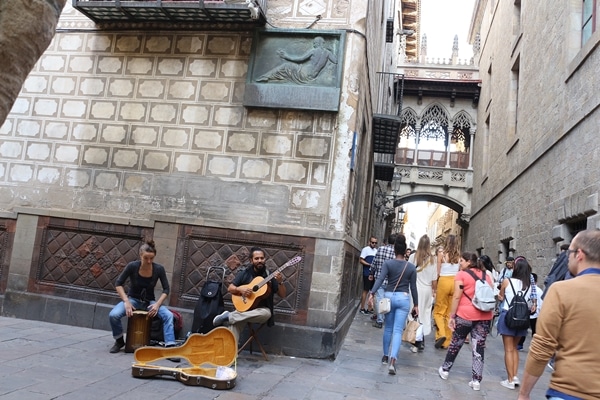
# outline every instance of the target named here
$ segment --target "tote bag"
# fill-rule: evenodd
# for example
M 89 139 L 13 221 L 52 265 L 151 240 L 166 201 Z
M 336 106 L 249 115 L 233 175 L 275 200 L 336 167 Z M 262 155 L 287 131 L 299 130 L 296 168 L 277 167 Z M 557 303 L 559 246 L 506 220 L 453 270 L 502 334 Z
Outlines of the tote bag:
M 417 332 L 420 326 L 421 326 L 420 322 L 416 319 L 409 319 L 408 318 L 407 323 L 402 335 L 402 341 L 403 341 L 414 344 L 416 342 L 417 338 Z

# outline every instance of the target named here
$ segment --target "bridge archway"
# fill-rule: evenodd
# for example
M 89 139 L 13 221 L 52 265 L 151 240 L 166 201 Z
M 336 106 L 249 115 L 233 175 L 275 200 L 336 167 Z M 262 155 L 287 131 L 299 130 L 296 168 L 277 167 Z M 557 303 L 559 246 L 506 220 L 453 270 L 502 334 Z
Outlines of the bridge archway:
M 462 215 L 465 208 L 465 205 L 458 202 L 453 198 L 446 196 L 441 196 L 437 194 L 431 193 L 412 193 L 396 198 L 393 203 L 395 208 L 408 203 L 419 201 L 431 202 L 443 205 L 455 211 L 460 215 Z

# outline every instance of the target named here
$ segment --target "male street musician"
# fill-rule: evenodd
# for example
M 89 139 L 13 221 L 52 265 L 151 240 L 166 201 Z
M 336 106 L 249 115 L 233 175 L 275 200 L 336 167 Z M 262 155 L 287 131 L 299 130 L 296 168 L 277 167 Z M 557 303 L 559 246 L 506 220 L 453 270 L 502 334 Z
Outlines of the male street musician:
M 251 264 L 240 270 L 228 287 L 228 292 L 232 294 L 232 298 L 236 311 L 226 311 L 216 316 L 213 321 L 214 326 L 230 326 L 237 342 L 246 323 L 257 323 L 261 324 L 267 322 L 268 327 L 274 325 L 273 305 L 275 292 L 281 298 L 286 297 L 286 287 L 282 284 L 283 276 L 278 270 L 273 274 L 273 278 L 266 282 L 264 295 L 257 295 L 253 289 L 258 282 L 269 276 L 265 263 L 265 251 L 258 247 L 254 247 L 250 249 Z

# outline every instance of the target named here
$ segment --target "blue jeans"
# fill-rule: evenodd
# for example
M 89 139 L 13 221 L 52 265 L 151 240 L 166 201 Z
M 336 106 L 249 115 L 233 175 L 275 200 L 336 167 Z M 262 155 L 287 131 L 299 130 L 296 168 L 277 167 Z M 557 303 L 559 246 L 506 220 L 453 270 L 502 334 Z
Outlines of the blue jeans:
M 388 292 L 386 291 L 383 296 L 391 299 L 391 311 L 385 315 L 385 324 L 383 336 L 383 354 L 395 359 L 396 359 L 402 342 L 402 334 L 406 324 L 406 320 L 409 312 L 410 304 L 410 298 L 408 293 L 402 292 Z
M 164 306 L 160 306 L 157 314 L 162 321 L 163 325 L 163 331 L 164 341 L 166 345 L 175 344 L 174 328 L 173 323 L 173 315 L 169 309 Z M 124 302 L 122 300 L 113 308 L 109 314 L 109 319 L 112 331 L 113 338 L 117 339 L 123 337 L 123 329 L 121 320 L 126 314 Z M 130 297 L 129 300 L 134 309 L 142 310 L 142 303 L 136 299 Z M 154 304 L 156 302 L 151 300 L 150 304 Z
M 375 294 L 375 299 L 378 305 L 380 299 L 384 298 L 385 289 L 381 286 L 379 287 Z M 379 323 L 383 323 L 384 321 L 384 314 L 377 313 L 376 315 L 378 324 Z

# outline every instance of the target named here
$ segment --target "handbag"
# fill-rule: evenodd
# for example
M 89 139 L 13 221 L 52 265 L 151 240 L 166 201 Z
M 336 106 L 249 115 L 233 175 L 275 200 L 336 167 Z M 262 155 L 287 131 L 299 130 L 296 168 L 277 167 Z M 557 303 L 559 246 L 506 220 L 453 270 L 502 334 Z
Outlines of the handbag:
M 390 312 L 391 310 L 391 299 L 385 297 L 379 300 L 377 310 L 378 314 L 386 314 Z M 406 263 L 404 269 L 402 272 L 395 286 L 393 291 L 395 292 L 396 289 L 406 269 L 407 265 Z
M 379 314 L 386 314 L 390 312 L 391 310 L 391 300 L 388 298 L 383 297 L 385 298 L 383 298 L 379 300 L 377 310 Z
M 417 319 L 408 319 L 404 330 L 402 336 L 402 341 L 403 341 L 414 344 L 417 340 L 417 332 L 421 324 Z

